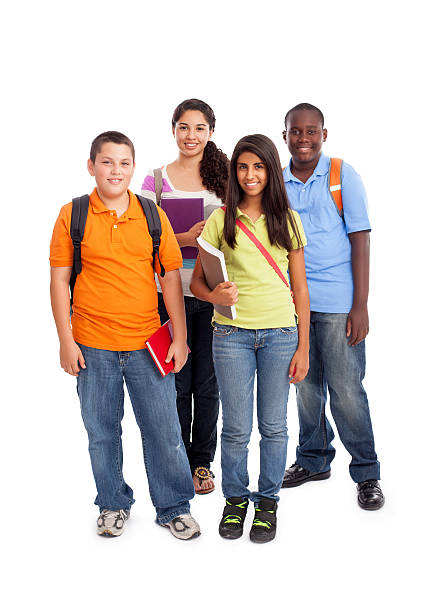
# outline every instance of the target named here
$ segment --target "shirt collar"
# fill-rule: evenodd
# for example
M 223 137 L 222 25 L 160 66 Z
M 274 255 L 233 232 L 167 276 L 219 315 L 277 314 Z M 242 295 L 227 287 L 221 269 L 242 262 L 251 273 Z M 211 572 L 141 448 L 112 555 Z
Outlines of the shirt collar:
M 243 216 L 244 216 L 249 219 L 250 219 L 247 214 L 238 207 L 236 209 L 236 216 L 237 218 Z M 263 212 L 257 220 L 258 221 L 263 218 L 265 217 L 265 214 Z
M 138 219 L 144 217 L 144 214 L 141 206 L 136 196 L 128 189 L 129 199 L 129 205 L 127 210 L 122 216 L 126 216 L 130 219 Z M 97 214 L 105 212 L 109 212 L 109 210 L 104 204 L 100 198 L 98 194 L 96 187 L 91 194 L 89 199 L 93 212 Z
M 318 161 L 317 165 L 314 170 L 312 176 L 320 176 L 327 175 L 329 168 L 330 162 L 330 158 L 325 155 L 322 152 Z M 284 168 L 283 173 L 285 183 L 291 181 L 297 182 L 301 182 L 298 178 L 293 175 L 291 169 L 291 159 L 288 165 Z

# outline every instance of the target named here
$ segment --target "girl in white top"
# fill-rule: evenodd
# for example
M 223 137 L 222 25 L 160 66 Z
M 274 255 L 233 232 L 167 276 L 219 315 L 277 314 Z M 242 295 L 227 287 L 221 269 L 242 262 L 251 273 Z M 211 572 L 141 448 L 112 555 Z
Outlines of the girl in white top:
M 209 470 L 216 448 L 216 428 L 219 405 L 219 395 L 212 358 L 212 331 L 211 322 L 213 311 L 212 305 L 193 296 L 189 287 L 195 260 L 184 258 L 181 273 L 185 302 L 188 343 L 191 350 L 186 365 L 175 377 L 177 394 L 177 404 L 183 439 L 192 471 L 196 494 L 205 494 L 214 490 L 213 474 Z M 176 235 L 180 247 L 197 246 L 196 239 L 202 232 L 206 220 L 215 209 L 221 206 L 225 196 L 229 165 L 227 157 L 211 140 L 215 125 L 215 116 L 210 106 L 198 99 L 190 99 L 179 104 L 173 113 L 172 130 L 178 149 L 178 156 L 174 162 L 162 167 L 162 198 L 204 198 L 204 220 L 197 223 L 187 231 Z M 156 190 L 154 174 L 150 169 L 143 182 L 142 195 L 156 202 Z M 162 295 L 159 292 L 159 312 L 163 324 L 168 318 Z

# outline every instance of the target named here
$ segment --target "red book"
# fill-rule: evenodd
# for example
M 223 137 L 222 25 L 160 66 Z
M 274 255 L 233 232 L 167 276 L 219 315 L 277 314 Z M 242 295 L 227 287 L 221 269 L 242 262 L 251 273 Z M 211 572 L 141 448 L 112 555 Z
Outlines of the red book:
M 172 371 L 174 367 L 174 363 L 173 359 L 168 363 L 165 362 L 169 348 L 173 340 L 173 331 L 170 319 L 160 327 L 146 342 L 146 346 L 162 376 L 165 376 Z M 190 352 L 189 347 L 188 350 Z

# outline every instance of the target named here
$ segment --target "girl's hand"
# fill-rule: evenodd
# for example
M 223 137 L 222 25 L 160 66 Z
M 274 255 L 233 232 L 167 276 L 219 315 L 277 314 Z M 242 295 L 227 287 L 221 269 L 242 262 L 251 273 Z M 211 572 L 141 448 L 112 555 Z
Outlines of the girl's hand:
M 86 367 L 83 355 L 79 347 L 73 339 L 69 339 L 60 343 L 60 364 L 65 372 L 73 376 L 77 377 L 81 367 L 85 369 Z
M 289 374 L 290 382 L 295 384 L 302 381 L 307 374 L 309 367 L 309 352 L 307 348 L 307 350 L 298 348 L 295 353 L 291 361 L 289 370 Z
M 180 342 L 174 340 L 170 346 L 168 352 L 165 362 L 168 363 L 173 359 L 174 361 L 174 367 L 171 373 L 176 373 L 180 371 L 184 366 L 187 360 L 188 355 L 187 344 L 186 342 Z
M 206 221 L 204 220 L 193 225 L 186 233 L 186 240 L 184 246 L 188 246 L 197 247 L 198 245 L 195 239 L 200 236 L 205 225 Z
M 238 291 L 237 287 L 235 283 L 229 281 L 225 281 L 217 285 L 211 293 L 211 302 L 214 303 L 225 306 L 231 306 L 237 303 L 238 299 Z

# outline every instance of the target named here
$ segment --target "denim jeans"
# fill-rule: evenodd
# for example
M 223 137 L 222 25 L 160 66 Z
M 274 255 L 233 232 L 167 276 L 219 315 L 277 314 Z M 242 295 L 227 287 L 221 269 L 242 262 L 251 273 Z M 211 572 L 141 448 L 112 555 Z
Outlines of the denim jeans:
M 186 363 L 180 372 L 175 375 L 175 382 L 177 394 L 177 407 L 181 428 L 183 440 L 187 453 L 192 472 L 199 466 L 209 467 L 214 458 L 217 441 L 217 423 L 219 408 L 219 393 L 214 368 L 212 354 L 212 322 L 213 307 L 210 303 L 186 296 L 184 300 L 185 304 L 187 331 L 187 343 L 191 350 Z M 164 301 L 159 292 L 159 312 L 162 324 L 169 318 L 165 308 Z
M 333 430 L 326 416 L 325 411 L 328 389 L 330 396 L 330 407 L 341 441 L 352 457 L 349 469 L 352 479 L 356 482 L 380 478 L 380 468 L 376 453 L 367 396 L 362 383 L 365 373 L 365 341 L 353 347 L 348 345 L 346 334 L 347 314 L 338 314 L 311 312 L 310 337 L 310 368 L 307 376 L 302 382 L 297 384 L 297 401 L 300 425 L 299 444 L 297 448 L 297 464 L 313 472 L 323 472 L 328 470 L 335 455 L 335 450 L 331 443 L 334 437 Z
M 179 515 L 190 511 L 189 501 L 195 494 L 190 470 L 182 440 L 177 414 L 173 374 L 162 377 L 146 349 L 126 352 L 108 351 L 79 345 L 86 361 L 86 369 L 81 369 L 77 381 L 77 386 L 83 420 L 88 434 L 90 458 L 98 494 L 95 501 L 101 510 L 105 508 L 110 510 L 129 509 L 134 502 L 132 489 L 125 482 L 122 472 L 123 457 L 121 440 L 125 381 L 142 438 L 144 461 L 148 477 L 151 500 L 156 509 L 157 523 L 165 523 Z
M 288 375 L 290 363 L 298 344 L 297 327 L 254 330 L 216 324 L 213 331 L 213 357 L 221 396 L 223 423 L 221 442 L 222 488 L 225 498 L 237 496 L 248 498 L 256 502 L 265 497 L 277 500 L 285 468 L 287 449 L 287 405 L 290 386 Z M 257 370 L 257 416 L 260 439 L 260 472 L 258 482 L 258 491 L 251 493 L 248 488 L 249 480 L 247 467 L 248 445 L 252 429 L 254 398 L 254 383 Z

